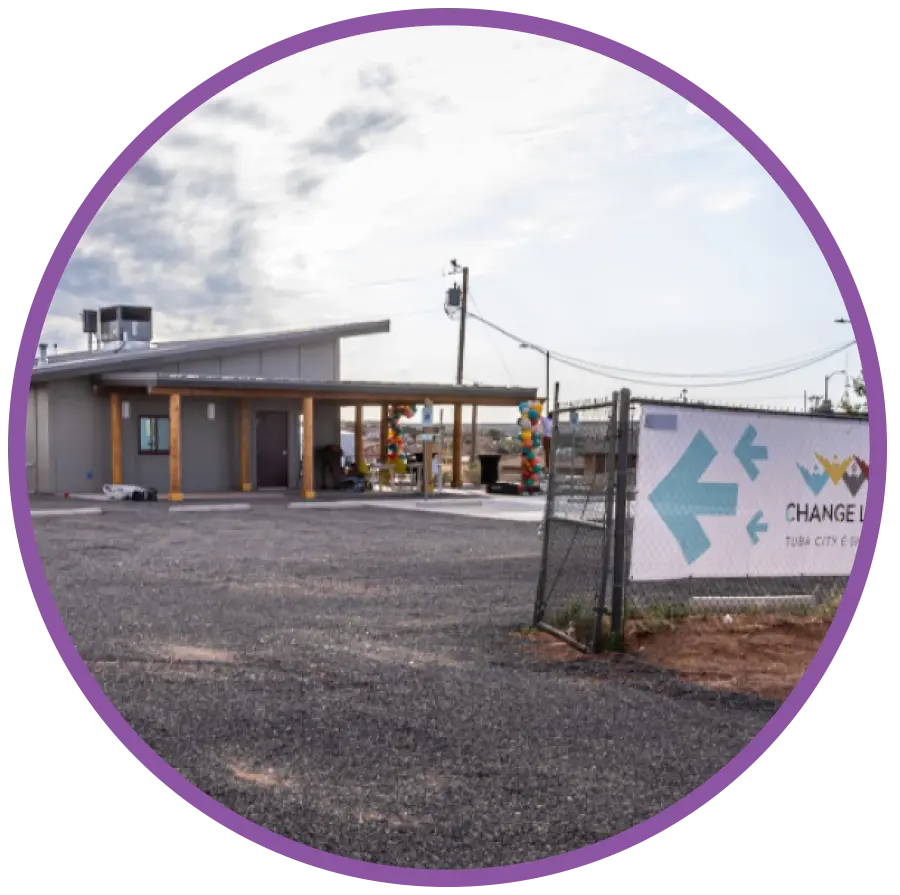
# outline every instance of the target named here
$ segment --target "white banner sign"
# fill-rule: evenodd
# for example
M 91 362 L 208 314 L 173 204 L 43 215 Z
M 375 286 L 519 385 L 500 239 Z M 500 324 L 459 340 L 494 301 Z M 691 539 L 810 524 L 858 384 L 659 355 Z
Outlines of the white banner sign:
M 692 577 L 846 576 L 852 568 L 864 518 L 868 483 L 869 432 L 867 422 L 839 417 L 755 413 L 643 405 L 640 427 L 631 575 L 634 580 L 659 580 Z

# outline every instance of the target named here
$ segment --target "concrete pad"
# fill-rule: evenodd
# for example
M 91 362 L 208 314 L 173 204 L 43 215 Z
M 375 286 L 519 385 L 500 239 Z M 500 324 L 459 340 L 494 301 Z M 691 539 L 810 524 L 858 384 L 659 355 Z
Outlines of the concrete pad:
M 416 507 L 422 509 L 429 509 L 449 507 L 453 507 L 461 505 L 468 506 L 481 506 L 483 501 L 472 498 L 451 499 L 445 498 L 440 498 L 435 500 L 421 500 L 416 502 Z
M 104 511 L 100 508 L 92 508 L 55 509 L 49 510 L 31 510 L 31 517 L 59 517 L 85 515 L 101 515 Z
M 251 509 L 251 503 L 223 503 L 219 504 L 180 504 L 170 506 L 168 511 L 172 513 L 187 512 L 217 512 L 246 511 Z
M 371 502 L 372 505 L 382 509 L 396 509 L 411 512 L 424 512 L 435 514 L 457 515 L 462 517 L 538 524 L 544 517 L 544 500 L 537 497 L 514 497 L 486 495 L 483 500 L 470 498 L 451 500 L 419 501 L 407 503 L 388 502 Z
M 317 501 L 313 500 L 292 502 L 287 504 L 287 509 L 328 510 L 338 510 L 357 509 L 365 507 L 375 502 L 370 498 L 365 499 L 333 501 Z M 384 501 L 384 503 L 393 503 L 396 501 Z

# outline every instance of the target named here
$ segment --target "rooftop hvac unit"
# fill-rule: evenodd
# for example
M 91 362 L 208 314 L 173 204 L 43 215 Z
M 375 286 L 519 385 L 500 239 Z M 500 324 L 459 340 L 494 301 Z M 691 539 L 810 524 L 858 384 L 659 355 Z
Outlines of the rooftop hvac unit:
M 137 343 L 141 345 L 152 343 L 152 309 L 148 307 L 120 305 L 101 309 L 99 315 L 100 340 L 102 344 L 117 343 L 126 344 Z

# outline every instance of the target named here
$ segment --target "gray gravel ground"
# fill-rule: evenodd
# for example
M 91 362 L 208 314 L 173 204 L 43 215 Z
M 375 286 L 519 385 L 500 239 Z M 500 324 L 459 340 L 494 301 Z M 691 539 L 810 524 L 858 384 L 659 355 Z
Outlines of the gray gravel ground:
M 295 510 L 261 505 L 244 513 L 169 514 L 165 505 L 125 504 L 98 516 L 35 519 L 38 541 L 52 590 L 80 652 L 115 705 L 152 748 L 200 788 L 252 821 L 316 848 L 360 860 L 411 867 L 472 868 L 537 860 L 596 842 L 652 816 L 701 784 L 733 757 L 768 720 L 777 704 L 743 696 L 706 692 L 630 662 L 549 664 L 530 655 L 511 632 L 530 619 L 539 554 L 534 525 L 374 508 Z

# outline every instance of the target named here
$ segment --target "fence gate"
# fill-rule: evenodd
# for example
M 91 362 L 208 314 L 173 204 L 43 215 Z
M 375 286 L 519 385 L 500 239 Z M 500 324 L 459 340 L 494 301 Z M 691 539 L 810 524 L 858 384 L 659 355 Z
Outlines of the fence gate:
M 628 526 L 629 438 L 632 430 L 628 390 L 614 393 L 611 400 L 560 408 L 557 384 L 554 408 L 548 490 L 542 533 L 542 559 L 532 625 L 553 634 L 584 651 L 600 651 L 609 639 L 621 641 L 626 571 Z
M 633 398 L 625 388 L 606 401 L 559 406 L 557 384 L 547 501 L 542 529 L 542 558 L 532 624 L 585 651 L 622 647 L 626 616 L 664 617 L 773 610 L 806 613 L 823 604 L 833 607 L 845 588 L 863 525 L 868 478 L 868 418 L 850 414 L 814 415 L 764 409 Z

